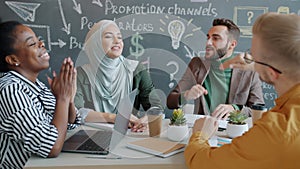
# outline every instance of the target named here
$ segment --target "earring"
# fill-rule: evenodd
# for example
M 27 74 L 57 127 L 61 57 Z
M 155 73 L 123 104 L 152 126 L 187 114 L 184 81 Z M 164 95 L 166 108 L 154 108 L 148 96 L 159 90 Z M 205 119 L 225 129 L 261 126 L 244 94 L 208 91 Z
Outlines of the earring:
M 15 66 L 19 66 L 18 62 L 17 64 L 16 62 Z

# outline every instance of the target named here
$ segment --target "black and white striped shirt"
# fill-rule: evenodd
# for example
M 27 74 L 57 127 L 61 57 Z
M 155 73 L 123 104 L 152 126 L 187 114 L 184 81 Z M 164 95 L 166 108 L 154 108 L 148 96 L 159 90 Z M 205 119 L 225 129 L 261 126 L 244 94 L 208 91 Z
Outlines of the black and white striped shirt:
M 1 142 L 0 153 L 0 168 L 23 168 L 25 164 L 30 157 L 32 152 L 42 157 L 47 157 L 51 150 L 58 136 L 58 132 L 56 127 L 50 123 L 52 120 L 55 107 L 55 98 L 49 89 L 41 81 L 37 80 L 36 83 L 33 83 L 18 73 L 13 71 L 11 71 L 0 78 L 0 138 Z M 78 114 L 74 124 L 69 124 L 68 129 L 75 128 L 81 121 L 79 114 Z

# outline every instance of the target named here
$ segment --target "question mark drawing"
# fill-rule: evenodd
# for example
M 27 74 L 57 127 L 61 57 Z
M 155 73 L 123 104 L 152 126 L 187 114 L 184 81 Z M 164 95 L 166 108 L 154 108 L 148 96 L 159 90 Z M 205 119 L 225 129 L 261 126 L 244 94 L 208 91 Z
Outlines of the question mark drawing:
M 248 24 L 252 23 L 251 22 L 252 17 L 253 19 L 254 13 L 252 11 L 248 11 L 247 13 L 248 19 Z
M 167 63 L 166 66 L 174 65 L 176 69 L 175 70 L 173 73 L 170 73 L 170 81 L 174 80 L 174 75 L 178 72 L 179 68 L 179 67 L 178 63 L 174 61 L 171 61 Z M 169 87 L 169 88 L 173 88 L 174 86 L 174 82 L 170 82 Z

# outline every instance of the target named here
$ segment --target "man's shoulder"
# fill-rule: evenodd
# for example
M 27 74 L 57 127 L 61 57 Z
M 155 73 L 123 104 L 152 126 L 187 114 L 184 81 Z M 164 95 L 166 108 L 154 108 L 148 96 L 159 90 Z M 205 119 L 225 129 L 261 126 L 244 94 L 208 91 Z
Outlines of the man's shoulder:
M 205 59 L 204 57 L 196 56 L 192 58 L 190 62 L 190 64 L 195 64 L 193 65 L 198 64 L 196 65 L 200 64 L 201 66 L 201 64 L 208 65 L 210 62 L 206 60 Z
M 208 61 L 203 58 L 196 56 L 197 57 L 193 57 L 189 63 L 188 65 L 191 70 L 194 71 L 201 69 L 204 70 L 204 69 L 208 70 L 209 69 L 209 65 L 210 65 L 209 61 Z
M 243 77 L 244 80 L 242 81 L 252 82 L 250 81 L 257 83 L 261 82 L 259 76 L 259 75 L 256 71 L 248 70 L 238 69 L 234 69 L 233 68 L 232 73 L 233 78 L 237 78 L 238 79 L 242 77 Z
M 204 58 L 203 58 L 199 56 L 196 56 L 192 58 L 190 62 L 204 62 L 205 61 Z
M 248 75 L 256 75 L 257 73 L 257 75 L 259 74 L 255 71 L 251 70 L 247 70 L 235 68 L 236 69 L 232 69 L 234 73 L 235 72 L 240 73 Z

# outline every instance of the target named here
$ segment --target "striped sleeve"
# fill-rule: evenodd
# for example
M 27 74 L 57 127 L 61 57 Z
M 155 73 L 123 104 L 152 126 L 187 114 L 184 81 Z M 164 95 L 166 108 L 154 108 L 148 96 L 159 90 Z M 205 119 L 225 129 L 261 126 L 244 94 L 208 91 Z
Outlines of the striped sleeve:
M 39 84 L 43 90 L 39 91 L 41 92 L 38 97 L 38 98 L 43 105 L 45 109 L 45 112 L 47 112 L 47 114 L 52 114 L 53 117 L 55 110 L 55 108 L 56 100 L 54 96 L 50 90 L 44 84 L 40 83 Z M 76 118 L 73 124 L 69 123 L 67 129 L 70 130 L 75 128 L 81 125 L 82 121 L 81 114 L 76 110 Z M 52 119 L 52 117 L 49 122 L 50 123 Z
M 69 122 L 68 124 L 68 128 L 66 129 L 70 130 L 74 129 L 83 123 L 82 116 L 80 112 L 79 113 L 78 109 L 76 109 L 76 117 L 75 122 L 71 124 Z
M 43 107 L 40 102 L 28 88 L 25 88 L 18 84 L 15 83 L 8 86 L 2 91 L 1 96 L 1 100 L 5 100 L 1 103 L 4 110 L 3 111 L 7 113 L 2 127 L 14 140 L 18 140 L 23 141 L 25 151 L 37 154 L 43 157 L 47 157 L 51 150 L 58 136 L 58 132 L 55 126 L 50 124 L 49 120 L 53 118 L 50 115 L 43 113 Z

